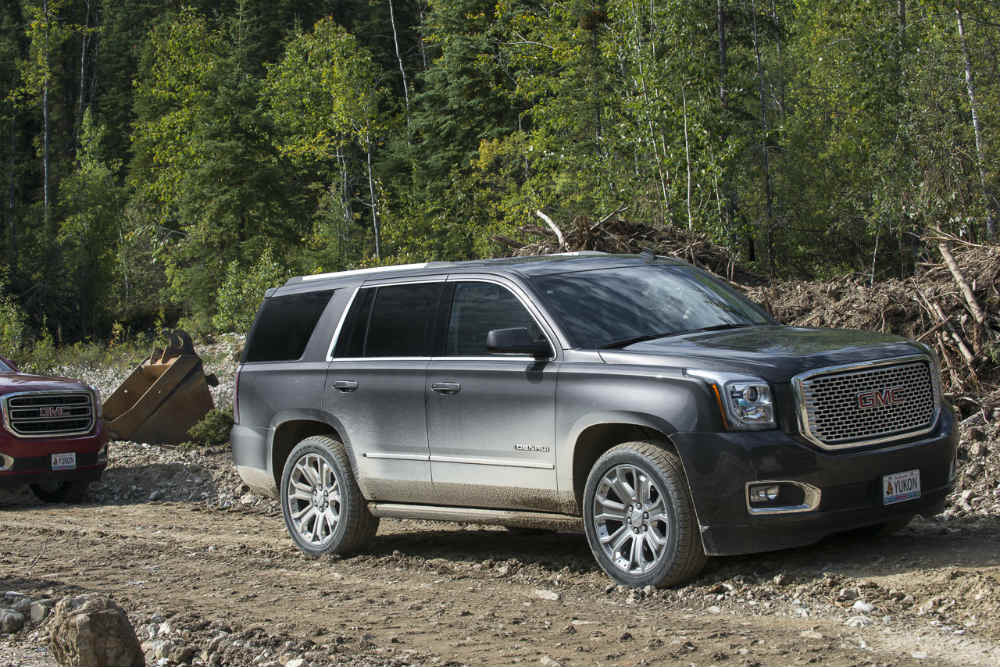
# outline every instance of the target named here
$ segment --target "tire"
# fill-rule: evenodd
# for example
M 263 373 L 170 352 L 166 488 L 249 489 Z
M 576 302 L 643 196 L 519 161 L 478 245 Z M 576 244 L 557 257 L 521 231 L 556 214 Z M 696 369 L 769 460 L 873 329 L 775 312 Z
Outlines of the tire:
M 312 436 L 303 440 L 292 450 L 285 463 L 280 486 L 280 498 L 286 527 L 296 545 L 308 556 L 319 556 L 325 554 L 348 554 L 362 549 L 376 534 L 379 520 L 370 513 L 352 472 L 348 457 L 343 444 L 327 436 Z
M 46 481 L 29 485 L 35 496 L 43 502 L 52 503 L 75 503 L 82 502 L 87 498 L 90 482 L 84 481 Z
M 598 459 L 589 473 L 584 493 L 584 527 L 591 550 L 602 569 L 618 583 L 631 587 L 668 587 L 685 583 L 697 576 L 707 561 L 681 462 L 678 456 L 660 443 L 639 441 L 620 444 L 610 449 Z M 641 517 L 633 510 L 640 505 Z

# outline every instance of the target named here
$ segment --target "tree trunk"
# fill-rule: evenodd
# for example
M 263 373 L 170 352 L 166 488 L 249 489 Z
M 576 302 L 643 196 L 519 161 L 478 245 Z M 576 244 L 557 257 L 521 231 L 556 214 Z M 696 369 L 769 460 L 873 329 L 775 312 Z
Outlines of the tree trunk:
M 971 60 L 965 35 L 964 24 L 960 3 L 956 3 L 955 11 L 961 48 L 964 60 L 965 80 L 970 106 L 977 158 L 977 166 L 981 185 L 986 201 L 988 211 L 986 224 L 988 237 L 993 238 L 995 234 L 995 220 L 997 216 L 996 203 L 987 183 L 985 173 L 983 143 L 975 94 L 974 77 Z
M 375 245 L 376 260 L 381 260 L 381 246 L 380 229 L 378 217 L 378 207 L 372 161 L 372 142 L 370 137 L 366 136 L 367 168 L 369 186 L 371 202 L 371 208 Z
M 86 87 L 86 59 L 89 40 L 89 31 L 91 4 L 90 0 L 86 0 L 85 21 L 81 34 L 80 68 L 79 79 L 79 87 L 78 98 L 76 108 L 75 128 L 77 135 L 77 141 L 79 141 L 79 134 L 82 123 L 83 113 L 85 106 L 84 102 Z
M 773 280 L 774 274 L 774 243 L 773 238 L 774 222 L 773 190 L 770 170 L 768 146 L 769 124 L 767 116 L 764 70 L 759 45 L 756 4 L 751 1 L 753 43 L 758 79 L 761 131 L 761 148 L 766 204 L 765 237 L 769 275 Z
M 350 185 L 346 159 L 345 159 L 342 149 L 338 147 L 337 152 L 337 157 L 341 171 L 341 192 L 340 196 L 342 204 L 343 213 L 338 241 L 338 262 L 342 265 L 345 253 L 345 248 L 344 248 L 350 227 L 353 221 L 353 212 L 351 208 Z
M 683 84 L 682 89 L 683 122 L 684 132 L 687 184 L 686 182 L 686 204 L 689 230 L 693 229 L 693 220 L 691 208 L 692 179 L 688 132 L 688 122 L 686 102 L 686 94 Z
M 401 55 L 394 13 L 394 9 L 393 0 L 388 0 L 388 4 L 390 12 L 390 21 L 392 30 L 395 53 L 401 75 L 406 115 L 407 126 L 409 127 L 410 120 L 409 111 L 408 84 L 404 64 Z
M 15 188 L 16 184 L 15 173 L 15 158 L 17 145 L 16 138 L 16 114 L 12 112 L 10 126 L 10 154 L 8 160 L 9 173 L 8 204 L 7 208 L 8 212 L 9 256 L 11 258 L 10 263 L 13 264 L 17 255 L 16 223 L 15 212 Z
M 662 218 L 661 222 L 666 223 L 669 210 L 669 199 L 666 188 L 666 175 L 664 166 L 665 142 L 663 154 L 661 154 L 658 144 L 651 111 L 653 106 L 650 102 L 647 87 L 645 68 L 643 62 L 641 35 L 641 24 L 638 11 L 634 11 L 633 16 L 636 34 L 635 46 L 636 60 L 639 72 L 639 83 L 643 101 L 643 107 L 649 134 L 649 141 L 651 142 L 656 161 L 663 207 L 661 213 Z M 655 45 L 651 45 L 652 61 L 655 62 Z
M 42 106 L 43 118 L 43 216 L 46 233 L 53 232 L 49 229 L 50 215 L 49 182 L 49 113 L 48 98 L 49 76 L 49 55 L 48 51 L 49 35 L 49 24 L 48 1 L 43 0 L 44 29 L 44 62 Z
M 725 13 L 723 7 L 723 0 L 717 0 L 717 20 L 718 40 L 719 62 L 719 98 L 724 109 L 728 106 L 727 93 L 725 85 L 725 80 L 727 72 L 727 48 L 725 18 Z

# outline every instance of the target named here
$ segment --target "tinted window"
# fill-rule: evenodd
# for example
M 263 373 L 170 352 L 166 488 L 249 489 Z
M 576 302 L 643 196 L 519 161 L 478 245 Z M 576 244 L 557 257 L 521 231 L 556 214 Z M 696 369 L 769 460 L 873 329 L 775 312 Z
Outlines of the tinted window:
M 296 360 L 301 357 L 316 324 L 334 291 L 328 290 L 269 298 L 265 300 L 258 314 L 247 345 L 244 362 Z
M 616 345 L 639 337 L 657 337 L 712 328 L 772 323 L 771 319 L 757 306 L 705 272 L 695 268 L 652 264 L 650 265 L 594 270 L 540 277 L 533 281 L 550 312 L 556 317 L 574 346 L 582 348 L 597 348 Z
M 347 317 L 343 324 L 338 338 L 334 356 L 338 358 L 347 357 L 364 357 L 364 345 L 368 322 L 371 311 L 371 306 L 376 289 L 361 289 L 355 297 Z
M 446 345 L 446 355 L 479 356 L 487 355 L 486 339 L 489 330 L 519 327 L 526 327 L 535 340 L 546 340 L 532 317 L 516 297 L 507 289 L 495 284 L 476 282 L 456 284 L 449 322 Z
M 397 285 L 361 290 L 356 298 L 341 333 L 335 353 L 335 357 L 424 357 L 431 356 L 433 324 L 443 283 L 421 283 L 408 285 Z
M 3 360 L 0 360 L 0 372 L 12 372 L 12 370 L 8 365 L 3 362 Z

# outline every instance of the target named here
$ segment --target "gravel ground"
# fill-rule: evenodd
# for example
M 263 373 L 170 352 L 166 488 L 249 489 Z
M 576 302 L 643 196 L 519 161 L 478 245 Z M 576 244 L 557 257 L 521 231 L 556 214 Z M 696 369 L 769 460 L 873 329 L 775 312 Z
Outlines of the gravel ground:
M 150 665 L 307 665 L 510 664 L 879 664 L 1000 664 L 1000 424 L 975 416 L 963 422 L 958 485 L 943 515 L 917 520 L 894 537 L 842 536 L 806 548 L 749 556 L 713 559 L 693 584 L 672 590 L 632 590 L 615 586 L 596 566 L 581 535 L 512 533 L 493 527 L 385 520 L 370 551 L 350 558 L 305 559 L 286 536 L 276 501 L 252 494 L 234 472 L 228 447 L 168 447 L 122 442 L 112 443 L 108 470 L 85 506 L 42 506 L 26 493 L 0 494 L 0 572 L 5 572 L 3 588 L 41 599 L 87 590 L 108 593 L 130 613 Z M 0 637 L 0 665 L 50 665 L 45 621 Z M 221 383 L 213 393 L 220 402 L 230 396 L 239 338 L 229 337 L 197 347 Z M 64 371 L 105 388 L 117 382 L 115 375 L 70 368 Z

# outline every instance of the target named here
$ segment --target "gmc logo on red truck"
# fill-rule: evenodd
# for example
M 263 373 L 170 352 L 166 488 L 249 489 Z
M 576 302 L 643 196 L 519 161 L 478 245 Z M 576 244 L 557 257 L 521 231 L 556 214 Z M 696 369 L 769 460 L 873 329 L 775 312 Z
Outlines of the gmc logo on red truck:
M 897 387 L 861 393 L 857 395 L 858 405 L 860 408 L 865 409 L 876 407 L 885 407 L 895 405 L 900 405 L 905 402 L 901 387 Z

